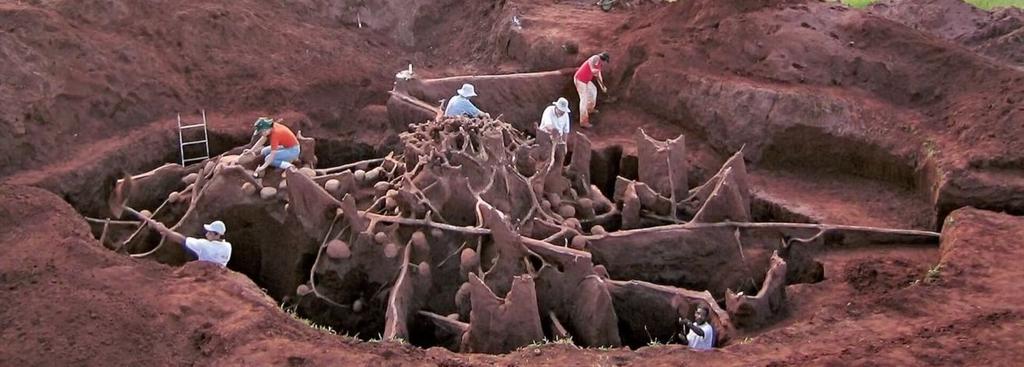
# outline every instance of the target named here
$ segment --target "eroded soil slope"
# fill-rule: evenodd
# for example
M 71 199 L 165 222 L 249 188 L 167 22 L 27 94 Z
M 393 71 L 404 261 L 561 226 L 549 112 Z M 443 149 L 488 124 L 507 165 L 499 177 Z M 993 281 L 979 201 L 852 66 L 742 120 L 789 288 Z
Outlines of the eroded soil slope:
M 0 5 L 0 59 L 5 66 L 0 72 L 0 135 L 7 143 L 0 150 L 0 175 L 89 154 L 81 148 L 92 142 L 128 136 L 126 132 L 143 128 L 156 120 L 172 128 L 174 113 L 193 115 L 201 108 L 219 113 L 301 111 L 329 131 L 344 131 L 352 127 L 338 122 L 374 112 L 361 109 L 386 93 L 394 66 L 402 63 L 387 46 L 391 40 L 368 29 L 360 29 L 342 6 L 322 2 L 282 3 L 247 1 L 225 3 L 193 2 L 54 1 L 46 2 L 6 2 Z M 374 119 L 387 119 L 378 113 Z
M 982 10 L 960 0 L 886 0 L 873 3 L 869 10 L 915 29 L 934 34 L 940 37 L 958 42 L 990 57 L 1019 65 L 1024 64 L 1024 14 L 1020 8 L 997 8 L 990 12 Z
M 779 4 L 743 12 L 729 12 L 720 16 L 704 16 L 710 4 L 703 8 L 693 3 L 666 8 L 655 17 L 635 19 L 636 32 L 621 46 L 637 59 L 635 68 L 616 69 L 629 84 L 619 87 L 630 99 L 670 121 L 678 121 L 702 132 L 712 147 L 735 149 L 745 144 L 750 158 L 762 164 L 811 170 L 835 169 L 912 188 L 931 198 L 938 218 L 960 205 L 973 205 L 1021 212 L 1022 157 L 1021 153 L 1024 113 L 1017 100 L 1024 92 L 1024 74 L 1017 68 L 965 50 L 955 43 L 918 32 L 884 18 L 829 3 Z
M 1021 288 L 1024 218 L 960 207 L 964 205 L 1024 215 L 1024 74 L 1021 70 L 1019 11 L 978 12 L 947 1 L 888 1 L 864 12 L 829 2 L 768 0 L 692 0 L 666 4 L 640 3 L 603 13 L 587 1 L 504 1 L 451 7 L 452 2 L 384 1 L 368 7 L 363 1 L 275 3 L 248 0 L 229 4 L 98 1 L 5 2 L 0 9 L 0 137 L 0 176 L 14 176 L 11 181 L 45 187 L 59 195 L 24 186 L 0 185 L 0 343 L 0 364 L 265 365 L 524 365 L 712 365 L 871 363 L 886 361 L 895 365 L 1015 365 L 1023 358 Z M 586 132 L 598 148 L 624 139 L 618 125 L 685 133 L 701 150 L 690 153 L 714 162 L 745 145 L 755 188 L 808 208 L 808 215 L 847 223 L 944 229 L 941 250 L 908 246 L 832 249 L 822 255 L 827 277 L 823 282 L 791 287 L 790 317 L 762 333 L 710 353 L 692 353 L 679 346 L 625 350 L 579 350 L 563 345 L 532 347 L 503 356 L 454 355 L 443 350 L 370 343 L 318 333 L 287 316 L 245 276 L 196 263 L 175 268 L 113 254 L 94 241 L 85 223 L 65 201 L 93 210 L 101 206 L 109 178 L 122 168 L 169 160 L 157 147 L 174 146 L 172 114 L 203 108 L 218 112 L 213 127 L 219 145 L 229 146 L 245 138 L 250 120 L 263 113 L 280 115 L 341 148 L 326 148 L 324 156 L 350 156 L 352 142 L 380 145 L 411 121 L 391 121 L 384 105 L 394 72 L 412 61 L 424 76 L 550 70 L 576 66 L 583 57 L 604 48 L 614 55 L 606 72 L 612 94 L 601 97 L 596 129 Z M 507 105 L 500 109 L 542 110 L 542 105 Z
M 318 359 L 348 365 L 379 365 L 389 360 L 396 363 L 429 365 L 433 361 L 415 348 L 381 347 L 319 332 L 279 311 L 275 303 L 244 275 L 199 262 L 175 269 L 150 261 L 136 261 L 97 246 L 86 224 L 70 206 L 48 192 L 33 188 L 4 185 L 0 187 L 0 230 L 2 280 L 0 318 L 4 322 L 0 360 L 5 365 L 283 365 Z M 334 355 L 327 357 L 321 354 L 330 351 Z
M 965 364 L 1014 365 L 1024 348 L 1018 336 L 1024 330 L 1020 282 L 1024 247 L 1018 246 L 1024 224 L 1022 218 L 971 209 L 958 210 L 949 217 L 938 259 L 932 251 L 909 248 L 878 256 L 882 248 L 852 249 L 825 256 L 826 269 L 832 269 L 827 281 L 790 290 L 800 305 L 792 311 L 810 319 L 789 321 L 760 335 L 714 352 L 696 353 L 679 346 L 622 350 L 581 350 L 561 345 L 531 347 L 506 356 L 456 355 L 439 348 L 425 350 L 388 343 L 364 343 L 315 331 L 279 311 L 273 301 L 242 275 L 195 262 L 177 269 L 145 261 L 130 260 L 100 247 L 73 209 L 54 195 L 40 189 L 0 185 L 0 242 L 4 245 L 0 261 L 4 287 L 0 289 L 0 317 L 5 323 L 0 361 L 11 365 L 96 364 L 181 365 L 521 365 L 629 365 L 676 366 L 682 363 L 725 365 L 838 363 L 888 361 L 895 365 L 960 365 Z M 937 263 L 941 269 L 931 276 L 924 270 Z

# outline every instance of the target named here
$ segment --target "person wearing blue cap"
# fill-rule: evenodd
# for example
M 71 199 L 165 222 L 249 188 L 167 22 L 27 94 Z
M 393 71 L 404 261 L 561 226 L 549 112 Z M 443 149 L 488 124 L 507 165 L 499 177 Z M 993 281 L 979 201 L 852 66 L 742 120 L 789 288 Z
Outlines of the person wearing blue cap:
M 226 227 L 224 223 L 218 220 L 203 226 L 205 230 L 205 238 L 201 238 L 187 237 L 168 228 L 163 224 L 153 220 L 146 221 L 155 230 L 172 242 L 182 245 L 187 251 L 197 257 L 199 261 L 203 261 L 216 263 L 222 266 L 226 266 L 230 259 L 232 252 L 232 245 L 227 241 L 223 237 L 226 232 Z
M 545 131 L 553 137 L 557 137 L 561 139 L 565 139 L 569 132 L 570 110 L 568 101 L 565 97 L 559 99 L 546 108 L 543 113 L 539 129 Z
M 478 109 L 469 99 L 478 95 L 475 92 L 475 87 L 471 84 L 466 83 L 457 91 L 457 95 L 451 97 L 444 112 L 444 116 L 488 117 L 490 117 L 490 115 Z

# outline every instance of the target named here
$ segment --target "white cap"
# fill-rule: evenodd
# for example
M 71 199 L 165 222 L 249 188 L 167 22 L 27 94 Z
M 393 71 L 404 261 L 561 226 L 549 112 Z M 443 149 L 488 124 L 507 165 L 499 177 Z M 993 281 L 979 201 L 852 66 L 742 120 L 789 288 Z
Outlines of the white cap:
M 456 92 L 461 96 L 468 98 L 478 96 L 476 95 L 474 86 L 471 84 L 466 83 Z
M 226 231 L 226 227 L 224 223 L 218 220 L 211 223 L 203 226 L 206 231 L 216 233 L 220 235 L 224 235 Z
M 564 97 L 560 97 L 557 101 L 552 103 L 554 105 L 560 110 L 566 113 L 572 112 L 570 110 L 568 101 Z

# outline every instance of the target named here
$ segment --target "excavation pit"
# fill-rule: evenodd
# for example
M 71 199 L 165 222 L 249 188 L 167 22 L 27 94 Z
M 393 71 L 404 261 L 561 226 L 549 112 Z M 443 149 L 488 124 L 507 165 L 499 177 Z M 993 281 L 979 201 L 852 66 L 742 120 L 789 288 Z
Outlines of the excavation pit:
M 982 10 L 960 0 L 885 0 L 861 10 L 837 2 L 764 0 L 618 1 L 608 11 L 580 2 L 448 2 L 383 0 L 368 2 L 8 2 L 0 7 L 3 20 L 0 123 L 6 132 L 0 186 L 0 294 L 5 343 L 0 359 L 15 365 L 427 365 L 454 366 L 531 365 L 820 365 L 898 363 L 902 365 L 1013 365 L 1021 360 L 1019 296 L 1024 219 L 997 213 L 1024 214 L 1024 179 L 1019 41 L 1021 12 L 1017 9 Z M 508 218 L 511 238 L 446 230 L 413 223 L 376 223 L 369 239 L 345 229 L 351 218 L 304 224 L 289 193 L 302 182 L 244 182 L 227 207 L 197 199 L 199 211 L 186 216 L 194 198 L 178 176 L 166 188 L 152 185 L 130 205 L 157 213 L 156 218 L 185 232 L 216 216 L 229 219 L 229 239 L 240 248 L 230 270 L 180 257 L 164 245 L 151 256 L 130 258 L 157 248 L 161 239 L 145 230 L 122 248 L 138 224 L 112 221 L 102 242 L 103 219 L 90 228 L 67 202 L 89 217 L 104 218 L 103 202 L 120 170 L 138 174 L 177 160 L 174 114 L 200 108 L 226 115 L 210 119 L 212 139 L 227 133 L 234 140 L 213 149 L 216 156 L 247 141 L 253 119 L 268 114 L 319 140 L 317 169 L 388 156 L 408 165 L 397 132 L 434 117 L 437 104 L 465 82 L 477 84 L 478 106 L 530 135 L 540 112 L 557 97 L 567 97 L 578 118 L 571 72 L 588 56 L 603 50 L 611 55 L 592 130 L 581 130 L 592 142 L 590 181 L 620 214 L 598 218 L 609 205 L 577 191 L 543 192 L 539 207 L 584 235 L 511 221 L 525 216 L 514 203 L 483 196 Z M 698 214 L 700 201 L 678 205 L 660 181 L 643 175 L 633 133 L 639 126 L 662 143 L 685 134 L 688 192 L 709 182 L 742 146 L 748 178 L 750 218 L 733 219 L 737 192 L 724 185 L 717 210 Z M 703 354 L 665 343 L 676 328 L 669 316 L 690 310 L 685 291 L 708 292 L 735 328 L 721 350 Z M 352 199 L 361 214 L 426 219 L 427 210 L 403 217 L 405 183 L 361 186 Z M 475 205 L 430 209 L 433 223 L 493 231 L 501 221 L 488 222 Z M 610 318 L 581 319 L 573 307 L 601 289 L 608 293 L 620 345 L 630 348 L 575 348 L 614 342 Z M 324 173 L 339 175 L 314 183 L 340 202 L 361 168 L 363 178 L 380 162 Z M 853 226 L 942 230 L 942 245 L 917 243 Z M 425 80 L 404 102 L 388 100 L 392 74 L 412 67 Z M 196 186 L 236 185 L 245 177 L 223 167 Z M 524 148 L 511 171 L 532 178 L 540 171 Z M 538 336 L 547 338 L 502 356 L 417 348 L 483 351 L 508 350 Z M 301 318 L 376 343 L 330 334 Z M 773 261 L 771 239 L 792 244 Z M 586 302 L 587 315 L 606 315 L 609 308 Z M 421 231 L 430 255 L 393 265 L 418 255 Z M 388 342 L 389 331 L 408 334 L 408 343 Z M 562 165 L 571 165 L 580 155 L 569 145 Z M 521 307 L 532 286 L 535 308 Z M 590 264 L 594 276 L 571 265 Z M 509 252 L 521 262 L 500 262 Z M 560 76 L 542 71 L 571 69 Z M 568 254 L 579 263 L 557 261 Z M 549 301 L 562 293 L 569 302 Z
M 259 162 L 225 154 L 188 168 L 166 166 L 139 176 L 140 192 L 175 190 L 161 205 L 144 207 L 174 230 L 188 234 L 200 233 L 202 224 L 218 219 L 226 222 L 235 253 L 228 267 L 248 276 L 285 307 L 318 324 L 361 337 L 405 340 L 422 347 L 440 346 L 459 352 L 504 353 L 543 340 L 569 339 L 584 347 L 636 347 L 673 340 L 677 319 L 690 317 L 698 305 L 709 307 L 719 346 L 772 324 L 784 315 L 786 285 L 819 282 L 826 272 L 814 258 L 821 246 L 843 244 L 935 242 L 935 233 L 799 223 L 755 222 L 743 153 L 738 151 L 707 182 L 691 184 L 687 170 L 677 168 L 686 153 L 683 137 L 662 141 L 636 131 L 637 156 L 624 158 L 621 146 L 595 150 L 585 135 L 575 133 L 565 143 L 540 132 L 535 138 L 498 119 L 443 118 L 416 125 L 401 135 L 402 150 L 378 158 L 313 170 L 314 159 L 302 162 L 310 167 L 286 172 L 275 170 L 256 180 L 250 172 Z M 169 264 L 181 264 L 189 258 L 180 248 L 165 243 L 145 229 L 133 236 L 134 224 L 121 222 L 115 225 L 93 225 L 106 246 Z

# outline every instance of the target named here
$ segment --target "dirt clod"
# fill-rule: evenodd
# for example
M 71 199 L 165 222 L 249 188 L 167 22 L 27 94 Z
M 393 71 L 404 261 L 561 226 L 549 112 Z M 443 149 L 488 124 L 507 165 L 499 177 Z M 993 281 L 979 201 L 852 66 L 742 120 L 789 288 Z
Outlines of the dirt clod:
M 377 196 L 383 196 L 387 194 L 387 193 L 390 189 L 390 185 L 389 183 L 384 181 L 381 181 L 374 184 L 374 189 L 376 193 Z
M 337 194 L 340 187 L 340 181 L 336 179 L 330 179 L 325 182 L 324 186 L 327 191 L 333 194 Z
M 576 212 L 575 208 L 573 206 L 569 205 L 563 205 L 559 207 L 559 215 L 560 215 L 564 218 L 571 218 L 575 216 Z
M 577 236 L 572 239 L 570 246 L 571 248 L 579 250 L 583 250 L 586 246 L 587 242 L 586 239 L 581 236 Z
M 351 251 L 349 246 L 346 242 L 339 240 L 335 239 L 328 243 L 327 251 L 327 255 L 335 259 L 348 259 L 351 255 Z
M 243 183 L 241 188 L 242 192 L 246 194 L 247 195 L 252 195 L 256 193 L 256 186 L 249 182 L 244 182 L 246 183 Z
M 398 255 L 399 248 L 396 244 L 392 243 L 387 243 L 384 247 L 384 253 L 385 257 L 389 258 L 393 258 Z

